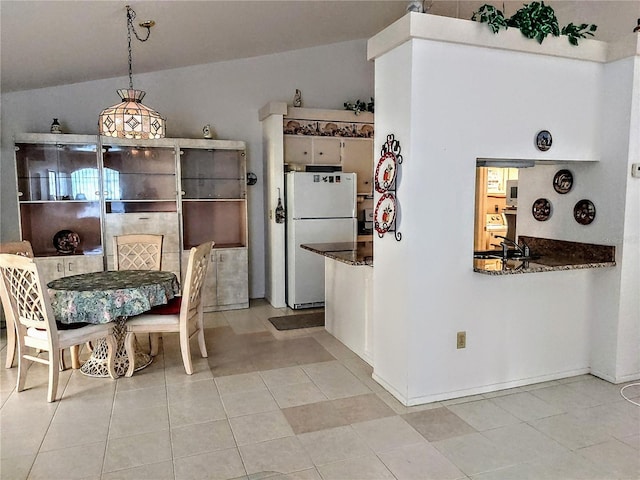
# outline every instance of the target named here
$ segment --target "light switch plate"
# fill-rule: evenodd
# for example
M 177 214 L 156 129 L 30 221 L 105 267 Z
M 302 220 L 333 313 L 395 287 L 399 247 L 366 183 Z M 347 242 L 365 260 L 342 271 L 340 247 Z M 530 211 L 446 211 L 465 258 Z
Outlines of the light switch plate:
M 632 164 L 632 177 L 639 178 L 640 178 L 640 163 L 636 163 Z

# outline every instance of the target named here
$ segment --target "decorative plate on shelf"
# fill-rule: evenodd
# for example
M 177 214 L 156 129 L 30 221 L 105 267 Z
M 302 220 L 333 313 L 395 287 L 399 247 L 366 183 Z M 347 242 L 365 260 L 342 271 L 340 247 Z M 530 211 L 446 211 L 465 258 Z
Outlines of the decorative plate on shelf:
M 594 218 L 595 220 L 596 212 L 595 206 L 590 200 L 584 199 L 576 203 L 574 207 L 574 217 L 577 222 L 582 225 L 587 225 L 593 222 Z
M 390 152 L 386 152 L 381 157 L 377 165 L 374 178 L 375 182 L 375 190 L 380 193 L 386 192 L 394 183 L 397 169 L 396 158 L 394 154 Z
M 80 243 L 80 238 L 78 234 L 70 230 L 61 230 L 56 233 L 53 238 L 53 244 L 57 252 L 63 254 L 73 254 L 77 249 Z
M 551 204 L 548 199 L 542 198 L 538 198 L 533 204 L 532 209 L 532 213 L 534 218 L 539 221 L 547 221 L 551 214 Z
M 396 201 L 395 196 L 391 193 L 384 193 L 380 198 L 377 203 L 374 214 L 374 227 L 378 234 L 382 235 L 390 229 L 394 222 L 396 214 Z
M 562 169 L 557 172 L 554 177 L 553 182 L 553 186 L 555 191 L 561 194 L 565 194 L 569 192 L 573 185 L 573 177 L 572 172 L 566 169 Z

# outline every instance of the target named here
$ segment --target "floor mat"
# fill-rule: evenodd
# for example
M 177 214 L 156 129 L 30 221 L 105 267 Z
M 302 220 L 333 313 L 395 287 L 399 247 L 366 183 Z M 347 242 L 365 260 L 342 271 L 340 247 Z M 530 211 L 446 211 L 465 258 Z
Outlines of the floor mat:
M 269 322 L 273 324 L 276 329 L 280 331 L 324 326 L 324 311 L 308 313 L 289 315 L 269 318 Z

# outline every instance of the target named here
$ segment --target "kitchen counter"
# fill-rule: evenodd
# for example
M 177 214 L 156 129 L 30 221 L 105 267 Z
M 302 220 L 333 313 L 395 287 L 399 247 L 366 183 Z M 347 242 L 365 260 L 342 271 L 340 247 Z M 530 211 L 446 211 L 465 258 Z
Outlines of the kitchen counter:
M 325 243 L 305 244 L 300 244 L 301 248 L 305 249 L 310 251 L 349 265 L 358 266 L 362 265 L 373 266 L 373 241 L 362 241 L 358 242 Z
M 489 260 L 474 259 L 474 272 L 490 275 L 506 275 L 545 272 L 581 269 L 605 268 L 615 266 L 615 246 L 590 244 L 525 236 L 520 236 L 519 239 L 525 241 L 530 248 L 532 253 L 540 257 L 530 261 L 507 260 L 506 269 L 501 268 L 503 261 L 495 259 Z
M 332 243 L 301 244 L 302 248 L 325 257 L 325 329 L 370 365 L 373 365 L 373 240 L 362 242 Z

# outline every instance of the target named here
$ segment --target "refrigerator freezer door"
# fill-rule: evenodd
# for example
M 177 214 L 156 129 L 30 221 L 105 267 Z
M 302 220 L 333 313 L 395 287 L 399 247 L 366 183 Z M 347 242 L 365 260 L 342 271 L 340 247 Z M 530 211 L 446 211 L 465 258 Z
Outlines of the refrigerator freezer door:
M 289 217 L 295 219 L 352 217 L 356 217 L 356 177 L 354 173 L 331 172 L 288 172 L 287 177 L 287 210 Z
M 351 218 L 333 219 L 295 220 L 288 223 L 287 240 L 287 304 L 293 309 L 320 306 L 324 305 L 324 256 L 300 248 L 300 244 L 305 244 L 335 242 L 354 242 L 356 237 L 356 218 Z

